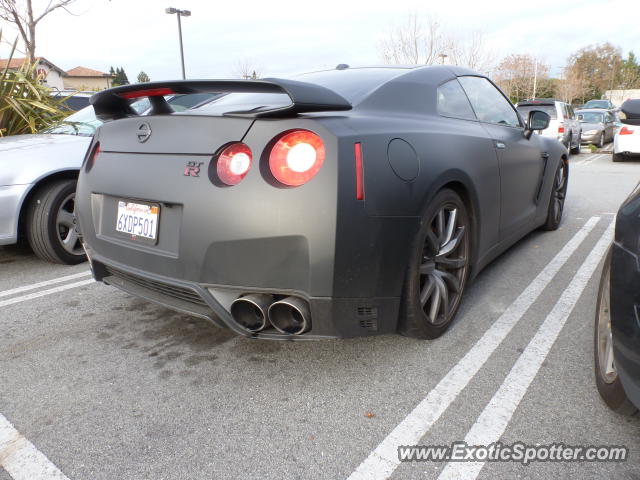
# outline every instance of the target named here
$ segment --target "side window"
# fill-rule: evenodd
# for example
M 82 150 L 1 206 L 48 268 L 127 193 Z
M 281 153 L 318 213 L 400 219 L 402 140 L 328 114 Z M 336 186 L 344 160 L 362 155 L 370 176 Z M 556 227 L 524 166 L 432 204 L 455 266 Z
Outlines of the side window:
M 457 80 L 455 79 L 442 84 L 437 90 L 437 104 L 438 112 L 441 116 L 472 120 L 476 120 L 474 112 L 464 91 Z
M 515 127 L 521 126 L 517 113 L 511 104 L 493 84 L 483 77 L 466 76 L 458 78 L 463 87 L 479 120 L 484 122 Z

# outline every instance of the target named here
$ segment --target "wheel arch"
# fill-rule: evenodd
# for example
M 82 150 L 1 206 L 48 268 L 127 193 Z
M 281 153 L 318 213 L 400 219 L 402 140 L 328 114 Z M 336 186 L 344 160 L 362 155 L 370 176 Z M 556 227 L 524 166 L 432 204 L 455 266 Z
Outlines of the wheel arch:
M 30 189 L 26 193 L 19 207 L 17 237 L 20 242 L 24 237 L 25 233 L 26 211 L 36 192 L 45 185 L 54 181 L 70 179 L 71 180 L 77 180 L 79 175 L 79 169 L 66 169 L 46 174 L 39 178 L 32 184 Z
M 480 211 L 478 195 L 472 181 L 467 174 L 460 170 L 453 170 L 443 174 L 432 186 L 422 202 L 421 209 L 423 213 L 426 210 L 437 193 L 445 189 L 451 189 L 459 195 L 467 209 L 471 225 L 471 247 L 470 270 L 470 279 L 473 279 L 478 272 L 477 265 L 477 260 L 480 256 L 479 247 L 479 240 L 481 231 L 480 218 Z

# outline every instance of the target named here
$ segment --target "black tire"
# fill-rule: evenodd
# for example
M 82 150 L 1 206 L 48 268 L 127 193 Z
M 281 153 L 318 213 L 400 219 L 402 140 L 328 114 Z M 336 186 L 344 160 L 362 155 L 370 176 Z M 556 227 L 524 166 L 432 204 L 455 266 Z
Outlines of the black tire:
M 575 147 L 571 147 L 570 152 L 572 154 L 579 154 L 581 149 L 581 134 L 579 134 Z
M 625 161 L 625 157 L 623 154 L 619 153 L 613 153 L 612 156 L 612 161 L 615 162 L 621 162 Z
M 469 269 L 472 236 L 470 219 L 465 204 L 454 190 L 443 189 L 433 198 L 423 216 L 420 229 L 413 243 L 402 296 L 398 331 L 403 335 L 421 339 L 433 339 L 442 335 L 451 324 L 459 306 L 465 287 Z
M 542 228 L 548 231 L 552 231 L 557 230 L 561 222 L 568 184 L 569 174 L 569 168 L 568 163 L 562 158 L 556 172 L 553 184 L 548 207 L 548 213 L 545 223 Z
M 612 342 L 610 334 L 610 313 L 609 309 L 611 249 L 605 257 L 598 293 L 596 308 L 594 331 L 594 366 L 596 386 L 600 395 L 610 409 L 624 415 L 631 415 L 637 412 L 636 408 L 627 397 L 620 379 L 615 370 L 615 361 L 612 356 L 613 352 L 608 350 L 607 346 L 611 346 L 606 342 Z M 611 356 L 610 364 L 607 354 Z
M 76 186 L 76 180 L 67 179 L 55 181 L 44 185 L 35 192 L 26 210 L 26 231 L 29 244 L 36 255 L 47 262 L 73 265 L 86 261 L 86 256 L 73 230 L 75 226 L 72 215 Z M 69 241 L 66 245 L 64 239 Z
M 598 148 L 603 148 L 605 143 L 604 140 L 604 133 L 603 131 L 600 135 L 597 145 Z

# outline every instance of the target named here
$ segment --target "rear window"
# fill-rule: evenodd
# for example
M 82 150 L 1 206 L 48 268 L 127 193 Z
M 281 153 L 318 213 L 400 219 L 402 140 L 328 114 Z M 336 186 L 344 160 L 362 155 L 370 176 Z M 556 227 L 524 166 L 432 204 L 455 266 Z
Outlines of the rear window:
M 402 73 L 406 73 L 406 69 L 388 68 L 369 68 L 365 69 L 357 69 L 335 70 L 307 73 L 292 77 L 295 80 L 321 85 L 337 93 L 354 105 L 360 102 L 370 93 L 383 84 Z M 232 93 L 196 109 L 199 112 L 210 115 L 221 115 L 225 113 L 236 111 L 248 111 L 269 108 L 285 107 L 291 104 L 290 98 L 285 94 L 245 93 Z
M 556 110 L 555 105 L 525 105 L 516 107 L 518 111 L 525 120 L 528 118 L 530 112 L 534 110 L 542 111 L 548 114 L 552 120 L 557 119 L 557 114 Z
M 589 100 L 584 106 L 584 108 L 601 108 L 605 109 L 609 108 L 609 102 L 606 100 Z

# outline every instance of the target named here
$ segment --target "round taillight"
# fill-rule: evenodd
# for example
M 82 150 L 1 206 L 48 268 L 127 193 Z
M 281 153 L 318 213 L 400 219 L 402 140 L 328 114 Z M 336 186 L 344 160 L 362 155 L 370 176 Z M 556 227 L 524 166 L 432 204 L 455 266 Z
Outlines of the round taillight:
M 238 184 L 246 175 L 251 168 L 252 158 L 252 153 L 249 147 L 243 143 L 236 143 L 226 146 L 223 151 L 218 155 L 216 169 L 218 178 L 225 184 L 231 186 Z
M 311 180 L 318 172 L 322 166 L 325 156 L 325 150 L 323 141 L 317 134 L 306 130 L 297 130 L 285 134 L 277 140 L 269 155 L 269 164 L 271 172 L 277 181 L 288 186 L 299 186 Z

